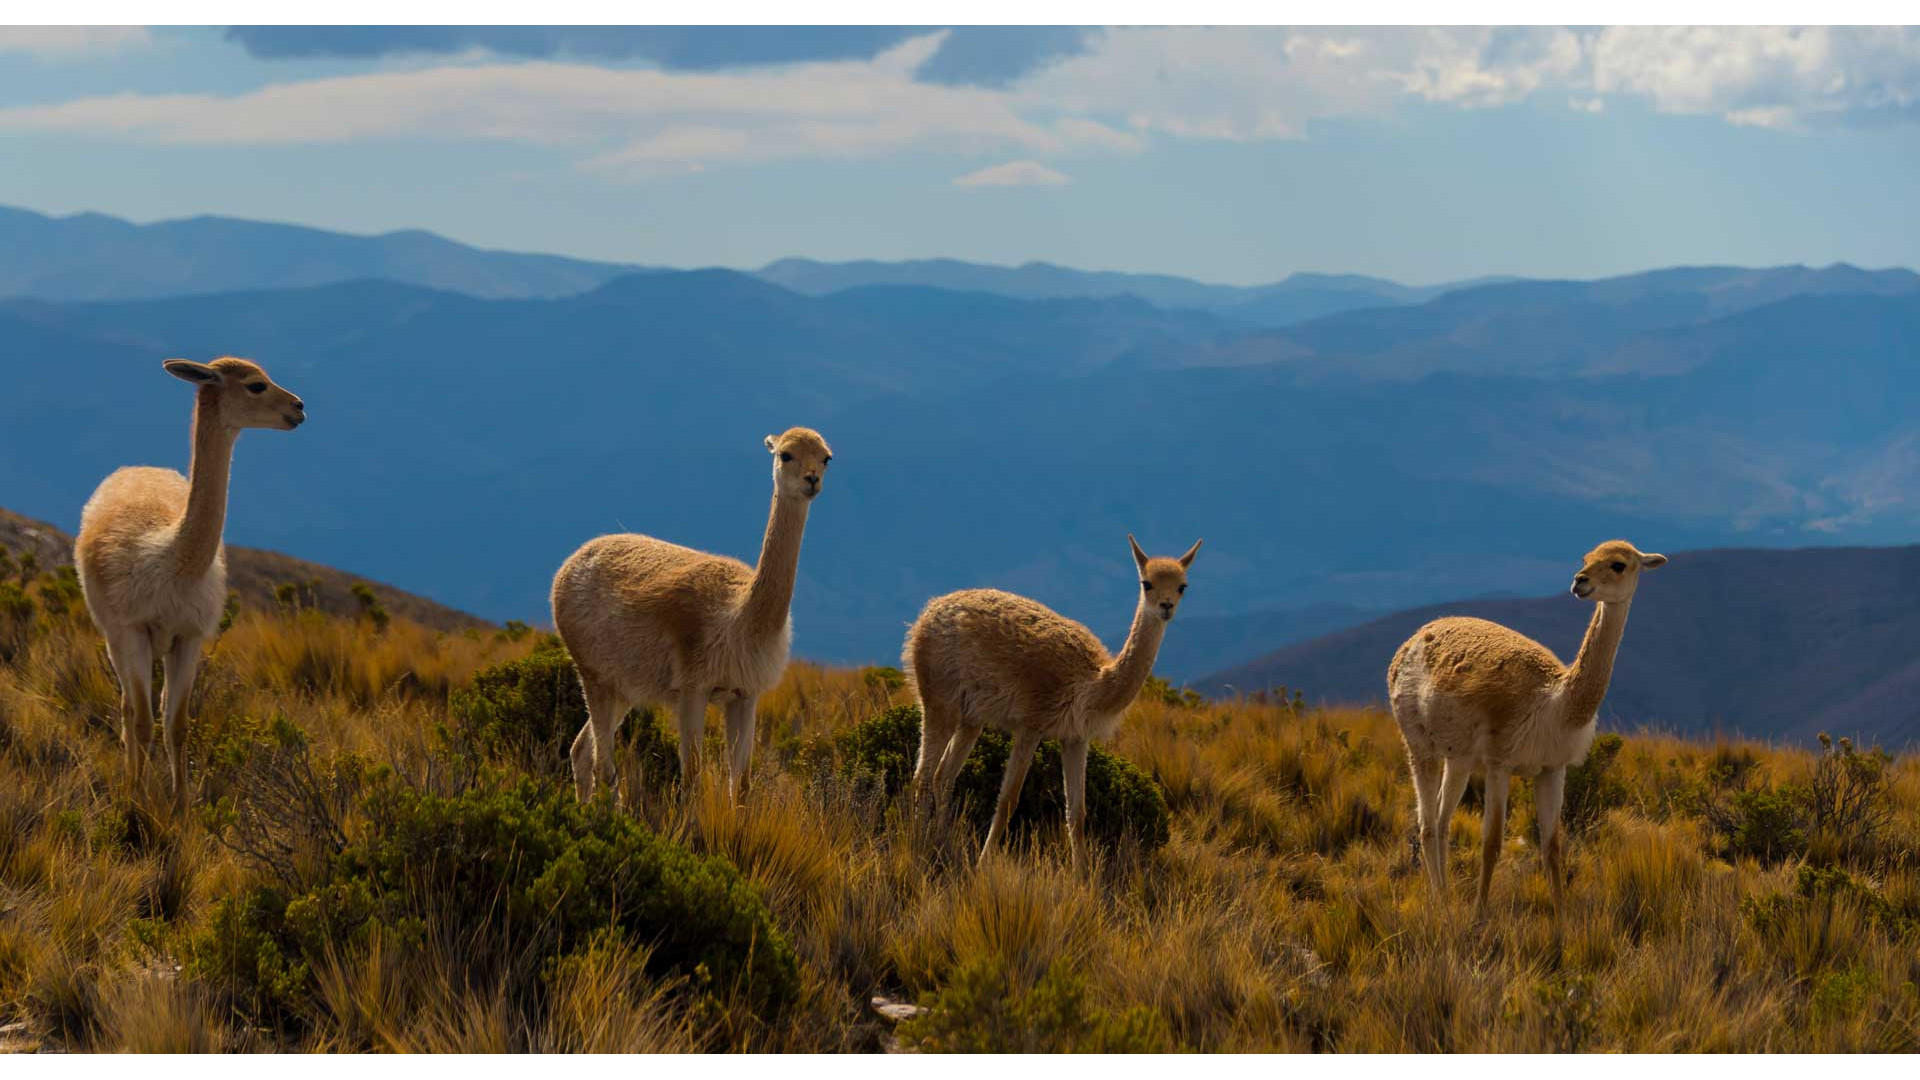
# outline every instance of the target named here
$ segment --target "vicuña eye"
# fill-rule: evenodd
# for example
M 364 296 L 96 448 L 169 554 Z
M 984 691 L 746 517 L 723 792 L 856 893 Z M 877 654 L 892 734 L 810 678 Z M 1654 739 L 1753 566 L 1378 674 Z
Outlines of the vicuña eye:
M 1142 579 L 1141 584 L 1144 591 L 1152 591 L 1152 586 L 1150 582 Z
M 1187 584 L 1181 584 L 1178 588 L 1178 593 L 1183 594 L 1187 589 Z
M 791 462 L 793 459 L 793 454 L 786 452 L 781 452 L 779 455 L 779 459 L 783 462 Z
M 830 454 L 823 459 L 823 464 L 830 464 L 833 459 Z
M 1617 573 L 1623 573 L 1626 568 L 1626 563 L 1617 561 L 1611 564 L 1611 569 Z
M 267 383 L 257 381 L 246 385 L 246 389 L 250 392 L 256 394 L 263 393 L 267 388 Z

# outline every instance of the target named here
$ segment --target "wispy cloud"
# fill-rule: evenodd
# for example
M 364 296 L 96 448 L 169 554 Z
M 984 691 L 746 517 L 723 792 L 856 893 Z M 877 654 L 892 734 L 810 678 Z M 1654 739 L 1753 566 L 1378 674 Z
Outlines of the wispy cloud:
M 147 45 L 152 39 L 144 27 L 50 26 L 0 26 L 0 53 L 29 54 L 43 58 L 56 59 L 91 54 L 115 52 Z
M 1645 28 L 1206 29 L 1116 28 L 1049 46 L 1068 50 L 1004 86 L 955 85 L 922 77 L 957 31 L 916 33 L 867 58 L 814 60 L 735 70 L 645 70 L 549 60 L 462 60 L 424 69 L 377 72 L 274 84 L 236 95 L 112 95 L 0 110 L 0 131 L 41 131 L 171 144 L 320 144 L 379 139 L 495 141 L 557 146 L 583 167 L 618 177 L 784 159 L 869 156 L 906 151 L 1005 155 L 1023 162 L 1140 151 L 1156 138 L 1244 141 L 1304 138 L 1316 120 L 1389 114 L 1410 100 L 1460 108 L 1496 108 L 1549 92 L 1583 112 L 1602 112 L 1613 96 L 1647 99 L 1661 112 L 1715 114 L 1732 123 L 1784 128 L 1879 119 L 1920 120 L 1920 32 L 1911 29 Z M 51 50 L 64 31 L 14 31 L 0 36 Z
M 733 70 L 770 65 L 872 58 L 910 38 L 927 35 L 927 27 L 822 25 L 818 26 L 234 26 L 225 35 L 257 59 L 317 58 L 366 59 L 397 55 L 462 55 L 475 50 L 517 59 L 648 62 L 669 70 L 698 71 Z M 1092 28 L 1051 26 L 968 26 L 949 28 L 939 49 L 915 74 L 920 81 L 954 85 L 1002 86 L 1053 60 L 1082 52 L 1098 32 Z
M 1071 183 L 1071 177 L 1040 163 L 1030 160 L 1017 160 L 985 168 L 954 178 L 952 184 L 963 187 L 1038 187 L 1061 186 Z

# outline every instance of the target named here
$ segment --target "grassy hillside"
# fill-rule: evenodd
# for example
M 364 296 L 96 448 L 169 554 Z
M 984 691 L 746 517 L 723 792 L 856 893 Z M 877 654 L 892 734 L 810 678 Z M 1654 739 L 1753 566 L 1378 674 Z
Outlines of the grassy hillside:
M 1621 727 L 1651 726 L 1683 732 L 1720 730 L 1805 745 L 1821 730 L 1896 747 L 1920 745 L 1920 666 L 1914 662 L 1912 643 L 1920 634 L 1920 617 L 1909 600 L 1920 587 L 1920 546 L 1884 548 L 1811 548 L 1788 550 L 1712 550 L 1674 553 L 1672 566 L 1646 578 L 1636 597 L 1602 718 Z M 1547 597 L 1465 601 L 1414 608 L 1288 646 L 1196 681 L 1198 690 L 1218 694 L 1281 685 L 1300 688 L 1317 703 L 1365 704 L 1383 701 L 1387 663 L 1401 643 L 1426 621 L 1445 615 L 1471 615 L 1503 623 L 1544 643 L 1566 662 L 1576 654 L 1593 608 L 1562 593 Z
M 450 631 L 492 628 L 486 621 L 425 598 L 325 566 L 276 552 L 229 545 L 228 550 L 228 585 L 240 606 L 270 611 L 290 603 L 336 615 L 358 615 L 368 606 L 355 592 L 355 586 L 363 586 L 381 609 L 430 629 Z M 56 527 L 0 508 L 0 549 L 9 550 L 16 559 L 31 554 L 35 566 L 49 571 L 72 563 L 73 539 Z
M 648 718 L 630 717 L 616 807 L 572 808 L 560 756 L 578 694 L 537 635 L 431 631 L 397 617 L 382 631 L 319 612 L 243 610 L 215 645 L 193 698 L 194 811 L 174 818 L 161 791 L 126 794 L 114 731 L 115 692 L 98 639 L 51 575 L 29 585 L 44 603 L 8 623 L 0 667 L 0 1044 L 9 1049 L 176 1050 L 944 1050 L 1920 1050 L 1920 767 L 1846 749 L 1633 737 L 1603 743 L 1568 788 L 1573 837 L 1569 922 L 1556 936 L 1524 809 L 1517 809 L 1487 926 L 1469 924 L 1467 881 L 1480 815 L 1471 791 L 1453 825 L 1453 902 L 1435 903 L 1412 863 L 1411 789 L 1391 722 L 1373 711 L 1303 711 L 1254 699 L 1213 705 L 1152 691 L 1128 712 L 1106 775 L 1146 774 L 1128 806 L 1166 805 L 1168 832 L 1103 842 L 1085 873 L 1071 872 L 1051 816 L 981 867 L 970 817 L 949 831 L 912 829 L 886 793 L 912 749 L 897 673 L 795 666 L 762 704 L 754 792 L 746 809 L 730 806 L 709 774 L 680 799 L 665 780 L 672 738 Z M 892 1031 L 867 1005 L 874 994 L 921 1003 L 930 1011 Z M 1022 804 L 1048 794 L 1043 754 Z

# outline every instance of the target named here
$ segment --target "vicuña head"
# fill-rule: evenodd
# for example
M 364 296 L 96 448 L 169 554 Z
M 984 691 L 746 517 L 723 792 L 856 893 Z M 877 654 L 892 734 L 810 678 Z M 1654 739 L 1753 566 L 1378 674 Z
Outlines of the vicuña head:
M 228 356 L 206 364 L 184 359 L 170 359 L 163 362 L 164 369 L 176 377 L 200 387 L 199 405 L 203 408 L 212 407 L 219 426 L 235 431 L 248 428 L 293 430 L 306 419 L 302 399 L 276 384 L 260 366 L 249 360 Z
M 1501 850 L 1510 777 L 1535 776 L 1536 815 L 1557 918 L 1564 908 L 1564 830 L 1559 826 L 1567 767 L 1583 761 L 1597 733 L 1597 711 L 1607 691 L 1617 650 L 1642 572 L 1667 564 L 1665 555 L 1645 553 L 1622 539 L 1601 544 L 1587 554 L 1569 589 L 1573 596 L 1596 603 L 1580 653 L 1566 666 L 1544 646 L 1510 629 L 1479 618 L 1441 618 L 1424 625 L 1398 649 L 1388 668 L 1389 701 L 1407 748 L 1415 789 L 1423 862 L 1436 895 L 1445 896 L 1448 824 L 1472 771 L 1485 772 L 1482 853 L 1475 915 L 1485 915 L 1493 872 Z
M 1150 605 L 1150 611 L 1157 611 L 1163 621 L 1170 621 L 1187 587 L 1187 572 L 1203 541 L 1198 541 L 1183 555 L 1176 558 L 1147 556 L 1130 532 L 1128 542 L 1140 573 L 1144 604 Z
M 1575 597 L 1600 602 L 1626 602 L 1631 600 L 1637 587 L 1641 570 L 1665 566 L 1668 558 L 1659 554 L 1644 554 L 1625 540 L 1614 540 L 1601 545 L 1586 555 L 1582 569 L 1574 578 L 1569 590 Z
M 777 497 L 812 499 L 820 492 L 826 470 L 832 459 L 832 453 L 824 439 L 816 430 L 794 426 L 778 436 L 765 436 L 764 444 L 774 457 L 774 478 Z

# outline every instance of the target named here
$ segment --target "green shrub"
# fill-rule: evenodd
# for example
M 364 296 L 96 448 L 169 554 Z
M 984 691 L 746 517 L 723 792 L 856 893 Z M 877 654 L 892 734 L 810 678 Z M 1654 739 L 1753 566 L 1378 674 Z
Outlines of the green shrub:
M 1151 851 L 1169 840 L 1169 813 L 1164 795 L 1155 781 L 1138 767 L 1096 745 L 1089 748 L 1086 789 L 1088 838 L 1111 842 L 1128 839 Z M 892 796 L 907 788 L 918 760 L 921 714 L 917 705 L 896 706 L 844 733 L 840 739 L 842 768 L 850 775 L 872 778 Z M 982 831 L 991 823 L 1012 741 L 1006 733 L 990 730 L 983 732 L 956 781 L 953 800 Z M 1064 820 L 1064 782 L 1059 743 L 1049 740 L 1042 743 L 1026 779 L 1010 828 L 1015 834 L 1039 827 L 1058 827 Z
M 376 633 L 382 632 L 390 625 L 391 617 L 370 586 L 363 582 L 354 582 L 350 588 L 351 593 L 359 606 L 360 614 L 370 622 Z
M 1892 793 L 1886 773 L 1892 757 L 1878 747 L 1860 752 L 1847 737 L 1836 741 L 1823 732 L 1818 737 L 1822 749 L 1814 769 L 1804 783 L 1773 784 L 1757 778 L 1757 770 L 1714 766 L 1708 773 L 1709 783 L 1689 791 L 1691 809 L 1706 819 L 1719 837 L 1724 857 L 1753 857 L 1770 864 L 1803 857 L 1818 865 L 1875 865 L 1898 853 L 1887 837 L 1893 820 Z M 1722 794 L 1730 789 L 1731 799 L 1723 801 Z
M 476 674 L 471 689 L 454 692 L 450 709 L 457 729 L 483 751 L 503 755 L 535 773 L 570 776 L 570 746 L 587 720 L 586 705 L 571 658 L 557 638 L 548 638 L 526 657 L 484 669 Z M 619 740 L 632 748 L 645 785 L 669 784 L 679 777 L 677 741 L 650 709 L 630 712 L 620 727 Z
M 1727 857 L 1753 857 L 1770 864 L 1805 854 L 1807 842 L 1805 827 L 1807 796 L 1803 788 L 1788 784 L 1776 787 L 1772 786 L 1748 788 L 1734 793 L 1730 811 L 1720 824 Z
M 431 795 L 387 773 L 375 780 L 363 802 L 366 826 L 334 859 L 324 880 L 295 897 L 274 888 L 254 888 L 220 900 L 209 928 L 191 942 L 189 973 L 222 989 L 254 1016 L 285 1021 L 299 1017 L 314 994 L 312 969 L 326 957 L 351 955 L 378 932 L 389 947 L 417 948 L 433 941 L 458 962 L 470 984 L 492 982 L 529 992 L 557 962 L 610 932 L 649 949 L 649 972 L 684 976 L 698 988 L 770 1009 L 791 1002 L 799 990 L 796 957 L 757 894 L 732 865 L 717 857 L 695 855 L 616 811 L 607 798 L 579 805 L 570 791 L 522 777 L 515 785 L 479 786 L 454 795 Z
M 1142 699 L 1160 701 L 1170 706 L 1185 708 L 1198 708 L 1205 704 L 1205 698 L 1197 692 L 1183 687 L 1174 687 L 1168 679 L 1152 676 L 1148 676 L 1140 695 Z
M 1563 795 L 1562 820 L 1570 836 L 1590 833 L 1609 810 L 1626 805 L 1632 796 L 1628 785 L 1619 775 L 1615 767 L 1624 744 L 1623 736 L 1607 732 L 1596 738 L 1585 760 L 1567 770 Z
M 1170 1034 L 1159 1016 L 1142 1005 L 1117 1014 L 1088 1002 L 1084 982 L 1059 961 L 1032 987 L 1020 988 L 1007 970 L 987 958 L 969 962 L 929 1001 L 926 1013 L 900 1026 L 901 1041 L 919 1050 L 936 1053 L 1150 1053 L 1174 1050 Z
M 218 899 L 208 927 L 190 941 L 186 976 L 217 986 L 232 996 L 234 1006 L 246 1015 L 284 1025 L 295 1021 L 312 989 L 312 971 L 286 925 L 286 897 L 272 887 L 254 887 Z
M 1887 853 L 1886 834 L 1893 820 L 1892 798 L 1886 773 L 1892 757 L 1878 747 L 1861 753 L 1847 736 L 1834 740 L 1823 731 L 1818 737 L 1823 750 L 1806 788 L 1808 853 L 1819 862 L 1872 863 Z
M 25 651 L 34 627 L 37 609 L 35 602 L 22 588 L 11 582 L 0 581 L 0 662 L 10 663 Z

